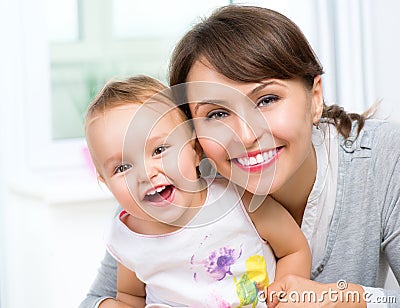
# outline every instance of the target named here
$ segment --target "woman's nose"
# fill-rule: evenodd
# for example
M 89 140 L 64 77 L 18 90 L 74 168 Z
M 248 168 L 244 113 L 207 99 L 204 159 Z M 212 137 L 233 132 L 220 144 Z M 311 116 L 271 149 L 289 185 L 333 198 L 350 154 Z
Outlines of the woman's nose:
M 235 142 L 241 143 L 245 148 L 249 148 L 250 147 L 256 143 L 258 139 L 258 135 L 257 134 L 253 128 L 249 123 L 248 121 L 242 119 L 238 119 L 237 123 L 236 123 L 234 129 L 233 127 L 234 133 L 233 131 Z

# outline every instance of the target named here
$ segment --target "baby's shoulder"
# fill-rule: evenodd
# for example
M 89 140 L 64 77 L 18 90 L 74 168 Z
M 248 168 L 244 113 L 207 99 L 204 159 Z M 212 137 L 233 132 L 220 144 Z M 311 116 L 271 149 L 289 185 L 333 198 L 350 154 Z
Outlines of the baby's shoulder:
M 206 182 L 208 187 L 211 188 L 220 188 L 225 189 L 229 187 L 232 188 L 234 188 L 234 184 L 230 183 L 226 178 L 220 177 L 203 177 L 203 178 Z

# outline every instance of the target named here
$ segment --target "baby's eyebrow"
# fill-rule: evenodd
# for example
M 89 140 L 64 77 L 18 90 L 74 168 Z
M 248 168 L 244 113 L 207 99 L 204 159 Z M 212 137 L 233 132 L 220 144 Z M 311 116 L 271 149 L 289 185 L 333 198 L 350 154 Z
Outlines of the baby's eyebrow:
M 154 142 L 155 141 L 161 140 L 165 140 L 170 134 L 169 130 L 168 132 L 164 132 L 151 137 L 146 139 L 145 143 L 148 144 L 150 144 Z
M 115 164 L 122 163 L 122 153 L 118 153 L 116 154 L 115 154 L 106 159 L 103 164 L 104 167 L 107 168 L 111 166 L 114 166 Z

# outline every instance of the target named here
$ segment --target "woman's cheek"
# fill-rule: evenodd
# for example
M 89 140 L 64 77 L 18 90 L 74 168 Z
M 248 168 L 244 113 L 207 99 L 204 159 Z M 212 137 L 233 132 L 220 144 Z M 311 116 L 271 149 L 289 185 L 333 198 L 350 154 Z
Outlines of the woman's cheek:
M 227 157 L 227 153 L 223 146 L 217 142 L 204 138 L 199 138 L 199 141 L 202 148 L 207 158 L 217 164 L 222 161 L 226 161 Z

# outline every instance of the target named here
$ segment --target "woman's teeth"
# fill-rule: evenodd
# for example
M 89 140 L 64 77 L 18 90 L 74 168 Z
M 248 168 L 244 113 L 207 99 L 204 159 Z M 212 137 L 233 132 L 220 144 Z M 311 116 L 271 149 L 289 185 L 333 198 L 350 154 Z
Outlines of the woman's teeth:
M 237 160 L 241 165 L 246 166 L 252 166 L 254 165 L 263 163 L 269 160 L 276 155 L 277 151 L 276 149 L 273 149 L 262 153 L 260 153 L 255 156 L 247 157 L 237 158 Z

